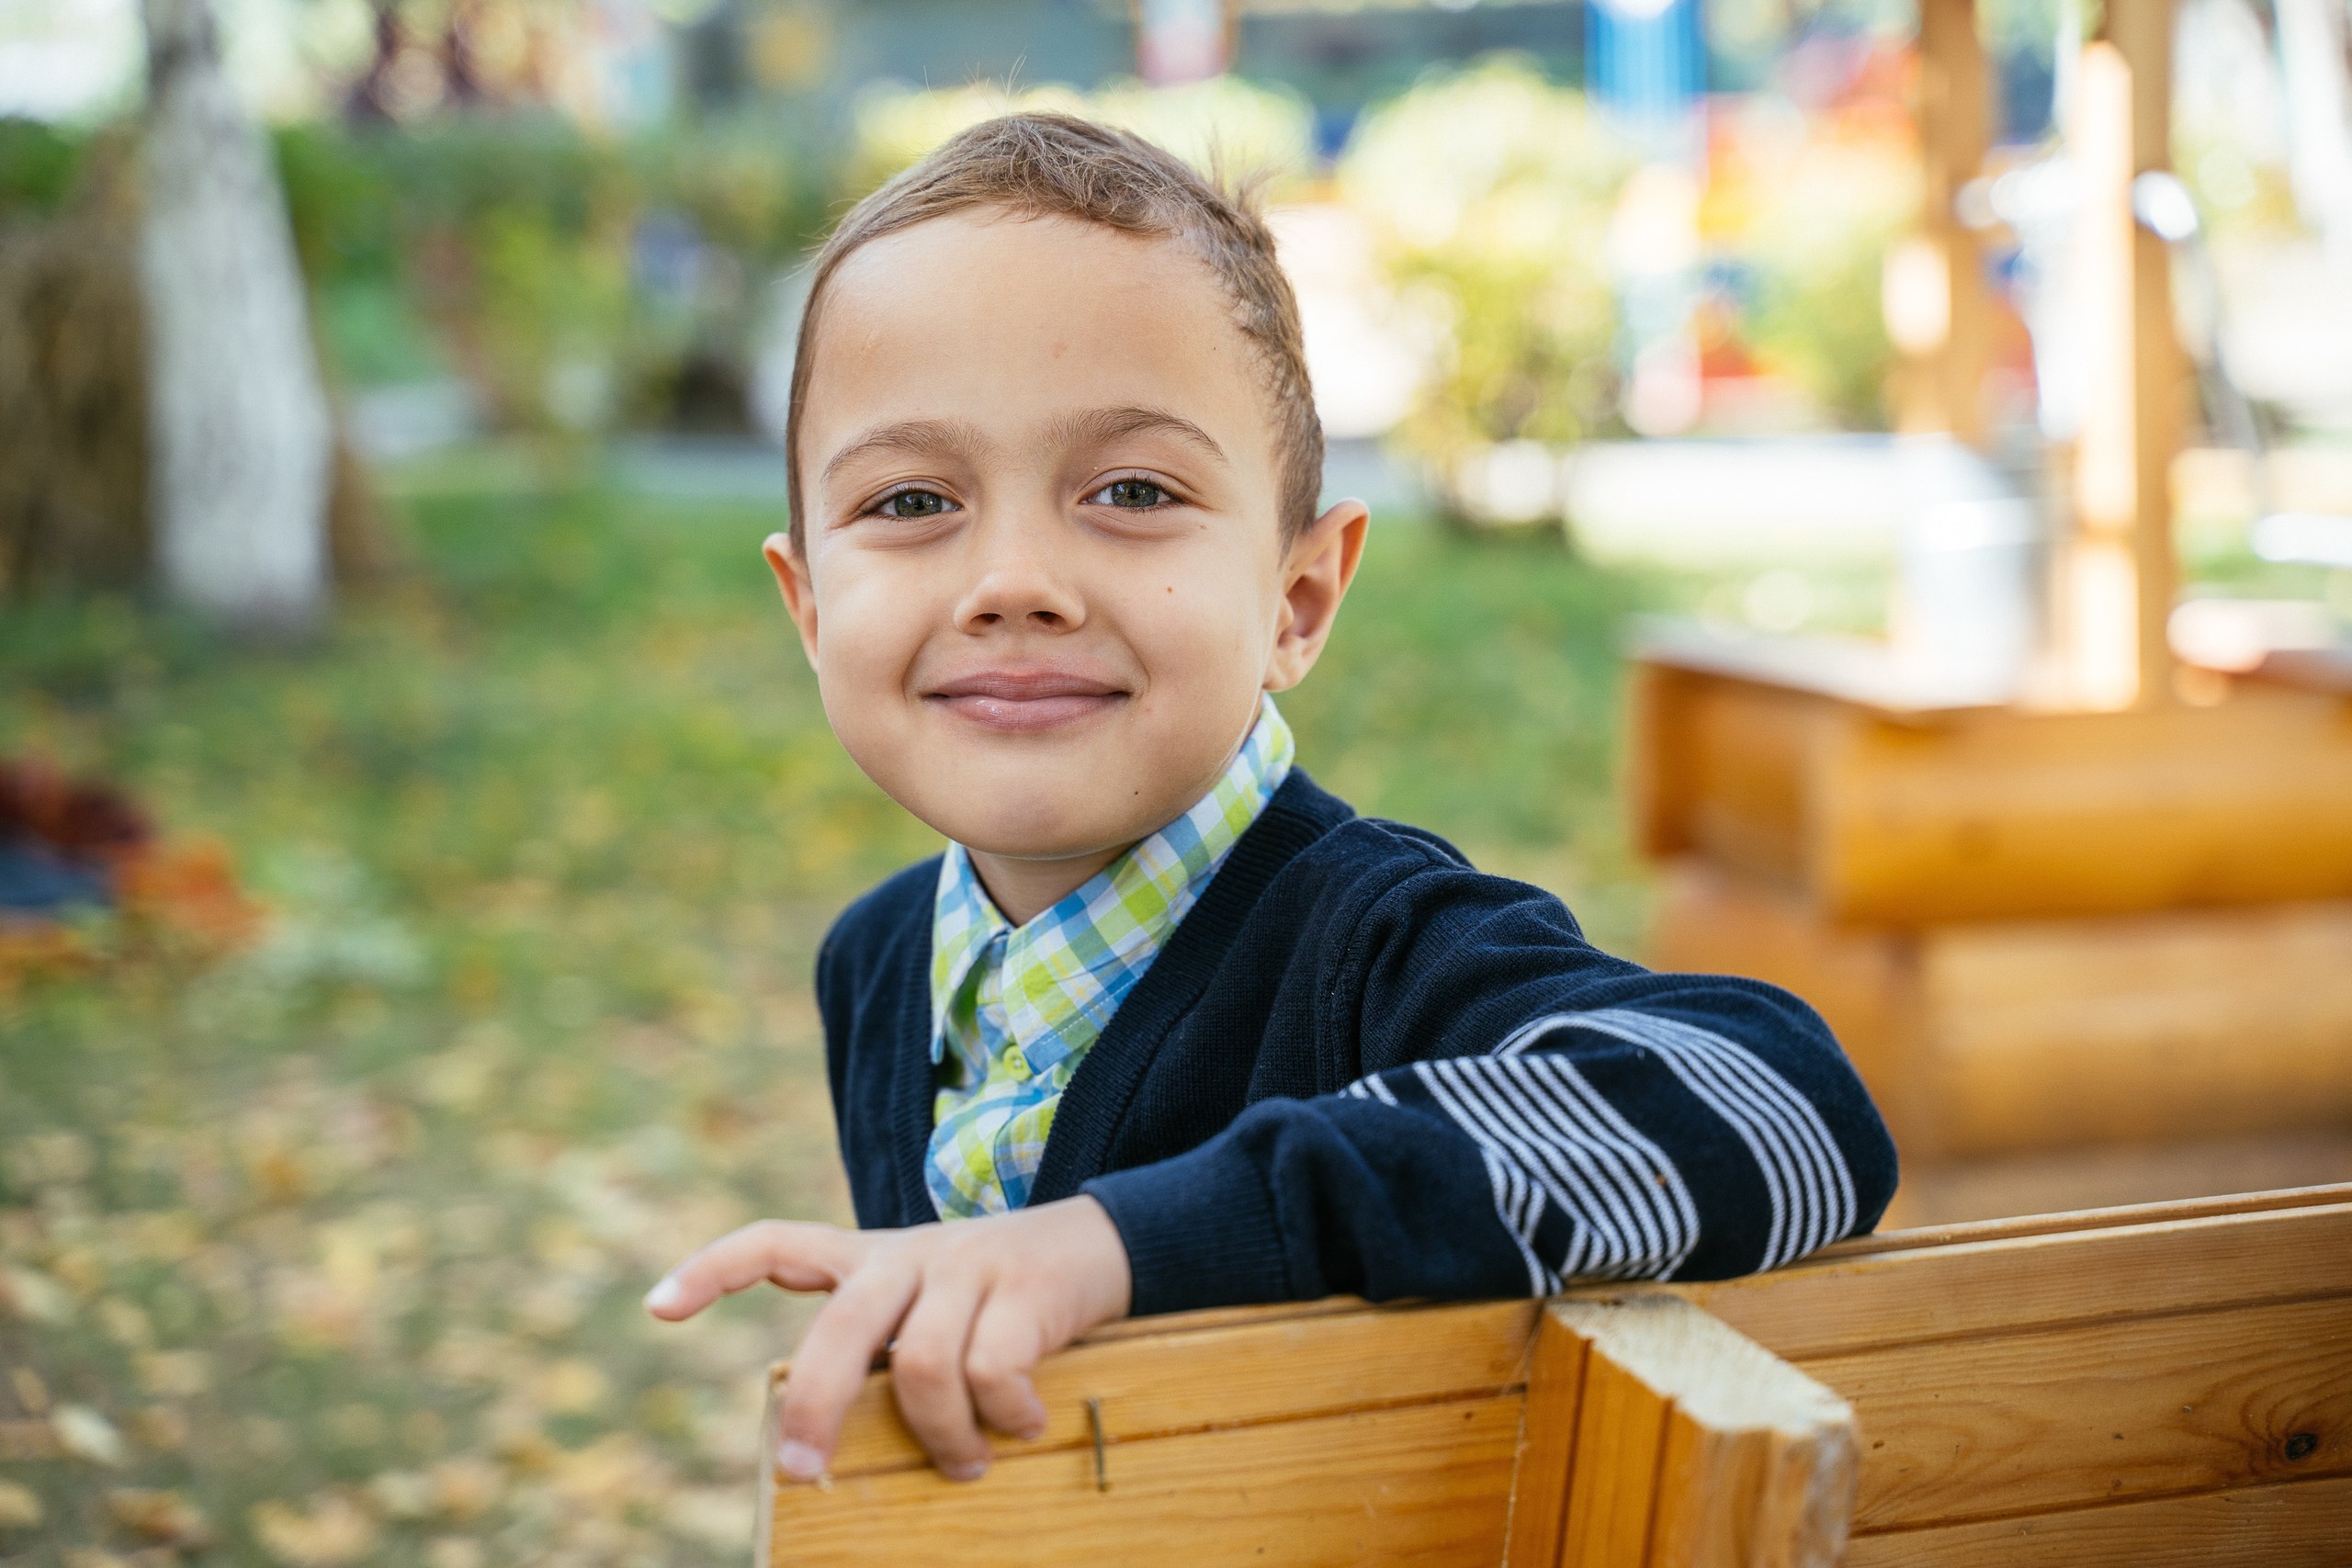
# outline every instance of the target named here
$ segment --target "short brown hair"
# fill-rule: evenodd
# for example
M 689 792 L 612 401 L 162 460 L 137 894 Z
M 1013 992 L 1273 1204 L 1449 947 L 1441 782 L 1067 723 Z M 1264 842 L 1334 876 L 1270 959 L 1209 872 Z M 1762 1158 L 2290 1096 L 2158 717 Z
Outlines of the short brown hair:
M 848 256 L 868 243 L 926 220 L 977 208 L 998 208 L 1020 217 L 1068 217 L 1126 233 L 1176 239 L 1192 248 L 1215 274 L 1231 299 L 1238 330 L 1257 348 L 1273 407 L 1282 536 L 1287 544 L 1315 517 L 1321 483 L 1323 435 L 1312 400 L 1295 297 L 1277 260 L 1273 237 L 1247 189 L 1227 192 L 1171 154 L 1135 135 L 1062 113 L 1021 113 L 992 118 L 962 132 L 855 205 L 826 241 L 813 265 L 789 390 L 786 439 L 792 540 L 802 546 L 802 473 L 797 445 L 826 285 Z

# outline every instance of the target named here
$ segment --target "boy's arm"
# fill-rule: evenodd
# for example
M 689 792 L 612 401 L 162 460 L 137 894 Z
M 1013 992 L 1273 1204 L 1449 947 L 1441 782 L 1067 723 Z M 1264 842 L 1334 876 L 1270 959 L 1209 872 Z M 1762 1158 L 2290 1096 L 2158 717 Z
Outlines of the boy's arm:
M 1363 1075 L 1334 1095 L 1260 1102 L 1217 1137 L 1181 1156 L 1094 1179 L 1083 1189 L 1109 1211 L 1130 1254 L 1133 1311 L 1146 1313 L 1352 1292 L 1375 1299 L 1548 1293 L 1571 1278 L 1715 1278 L 1770 1268 L 1875 1224 L 1894 1187 L 1894 1151 L 1863 1089 L 1819 1018 L 1792 996 L 1750 980 L 1652 974 L 1592 950 L 1555 898 L 1434 857 L 1380 897 L 1329 958 L 1331 994 L 1354 1004 L 1325 1027 L 1352 1032 Z

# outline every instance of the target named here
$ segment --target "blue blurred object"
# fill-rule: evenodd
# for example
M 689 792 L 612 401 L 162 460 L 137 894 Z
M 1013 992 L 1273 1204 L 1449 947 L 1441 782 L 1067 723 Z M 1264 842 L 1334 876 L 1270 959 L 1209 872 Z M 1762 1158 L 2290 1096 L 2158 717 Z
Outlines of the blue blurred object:
M 1705 86 L 1706 60 L 1699 0 L 1595 0 L 1586 7 L 1588 89 L 1655 156 L 1687 156 L 1690 150 L 1679 145 L 1690 134 L 1694 109 Z
M 102 906 L 111 901 L 107 879 L 101 870 L 60 853 L 28 835 L 10 834 L 0 837 L 0 913 L 49 915 L 77 906 Z

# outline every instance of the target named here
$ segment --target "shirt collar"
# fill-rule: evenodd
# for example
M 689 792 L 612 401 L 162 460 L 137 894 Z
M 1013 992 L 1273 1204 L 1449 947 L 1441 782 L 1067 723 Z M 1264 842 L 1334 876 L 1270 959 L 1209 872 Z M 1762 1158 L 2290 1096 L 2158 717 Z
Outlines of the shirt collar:
M 1068 971 L 1124 967 L 1134 973 L 1148 964 L 1290 773 L 1295 756 L 1294 737 L 1270 695 L 1262 695 L 1257 719 L 1216 784 L 1184 813 L 1132 846 L 1080 887 L 1020 927 L 1013 927 L 985 890 L 963 845 L 951 842 L 943 858 L 935 898 L 931 982 L 931 1059 L 935 1066 L 944 1058 L 947 1012 L 973 969 L 1001 942 L 1013 1035 L 1035 1071 L 1060 1056 L 1049 1040 L 1023 1038 L 1022 1021 L 1036 1010 L 1018 1006 L 1018 995 L 1061 984 Z M 1126 987 L 1084 987 L 1102 1016 L 1089 1020 L 1097 1033 Z

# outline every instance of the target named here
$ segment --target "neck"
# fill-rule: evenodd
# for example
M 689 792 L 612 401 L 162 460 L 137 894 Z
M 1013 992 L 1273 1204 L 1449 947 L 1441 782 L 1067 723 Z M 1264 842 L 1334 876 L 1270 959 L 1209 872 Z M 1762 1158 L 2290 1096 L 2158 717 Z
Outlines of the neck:
M 967 849 L 975 871 L 998 909 L 1015 926 L 1024 924 L 1080 886 L 1132 846 L 1125 845 L 1065 859 L 1018 859 Z

